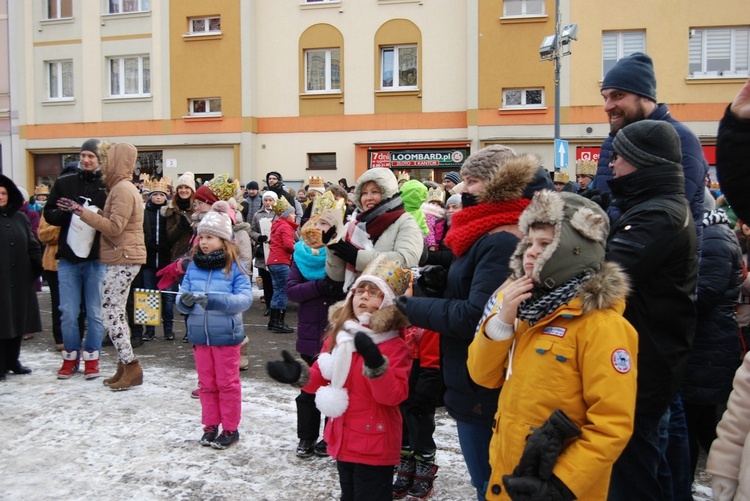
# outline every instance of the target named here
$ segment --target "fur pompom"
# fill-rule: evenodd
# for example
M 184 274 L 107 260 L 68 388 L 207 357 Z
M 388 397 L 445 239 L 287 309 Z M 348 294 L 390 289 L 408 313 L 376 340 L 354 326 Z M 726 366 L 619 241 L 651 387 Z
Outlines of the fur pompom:
M 349 401 L 348 394 L 346 388 L 335 388 L 329 385 L 321 387 L 317 390 L 315 400 L 316 406 L 321 413 L 326 417 L 335 418 L 340 417 L 347 410 Z
M 317 360 L 319 369 L 322 375 L 325 379 L 330 381 L 332 379 L 333 367 L 333 358 L 331 353 L 326 352 L 319 354 Z

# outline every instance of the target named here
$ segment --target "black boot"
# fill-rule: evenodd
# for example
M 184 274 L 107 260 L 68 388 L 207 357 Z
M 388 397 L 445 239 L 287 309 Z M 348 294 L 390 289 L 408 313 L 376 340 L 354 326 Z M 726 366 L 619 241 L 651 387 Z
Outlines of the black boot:
M 277 330 L 279 320 L 280 310 L 276 309 L 271 309 L 270 312 L 270 317 L 268 325 L 268 330 L 275 331 Z
M 285 310 L 276 310 L 278 315 L 278 320 L 276 325 L 273 331 L 279 333 L 293 333 L 294 329 L 285 324 L 284 318 L 285 316 Z

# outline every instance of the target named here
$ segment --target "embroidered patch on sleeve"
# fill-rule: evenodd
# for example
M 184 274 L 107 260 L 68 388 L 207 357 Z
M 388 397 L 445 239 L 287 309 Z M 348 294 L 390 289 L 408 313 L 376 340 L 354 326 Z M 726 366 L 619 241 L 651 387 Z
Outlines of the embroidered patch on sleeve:
M 631 356 L 627 350 L 623 349 L 618 349 L 613 352 L 611 359 L 614 369 L 621 374 L 625 374 L 631 371 L 632 363 Z
M 551 335 L 559 338 L 563 338 L 565 336 L 567 329 L 562 327 L 547 326 L 543 331 L 542 334 Z

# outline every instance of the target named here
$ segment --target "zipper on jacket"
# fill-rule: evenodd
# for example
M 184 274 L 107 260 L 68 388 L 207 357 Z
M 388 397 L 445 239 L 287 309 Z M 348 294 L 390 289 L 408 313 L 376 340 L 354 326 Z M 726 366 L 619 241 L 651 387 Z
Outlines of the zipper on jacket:
M 206 338 L 206 345 L 210 347 L 210 339 L 208 331 L 207 320 L 207 311 L 208 310 L 204 309 L 204 331 Z M 214 270 L 211 269 L 208 276 L 206 286 L 204 291 L 207 298 L 211 277 Z

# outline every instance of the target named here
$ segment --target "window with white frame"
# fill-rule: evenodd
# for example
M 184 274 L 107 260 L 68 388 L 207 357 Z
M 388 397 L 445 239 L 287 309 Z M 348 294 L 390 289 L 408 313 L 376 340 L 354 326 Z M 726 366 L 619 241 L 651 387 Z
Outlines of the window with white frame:
M 609 70 L 613 67 L 618 60 L 636 52 L 645 52 L 645 46 L 646 36 L 645 31 L 624 31 L 622 32 L 606 32 L 602 34 L 602 75 L 606 75 Z
M 47 19 L 53 19 L 72 18 L 72 0 L 47 0 Z
M 746 26 L 711 28 L 691 29 L 689 41 L 689 71 L 691 77 L 747 77 L 750 60 L 750 27 Z
M 149 11 L 151 0 L 108 0 L 109 8 L 109 13 L 112 14 L 122 13 L 143 12 Z
M 417 45 L 404 45 L 400 46 L 383 47 L 381 50 L 381 89 L 407 90 L 416 89 L 418 84 L 417 65 Z
M 189 18 L 189 34 L 216 34 L 221 33 L 221 20 L 220 16 L 214 16 L 210 17 Z
M 536 16 L 545 14 L 545 0 L 503 0 L 503 16 L 507 17 L 520 16 Z
M 539 108 L 544 107 L 544 88 L 530 88 L 526 89 L 503 89 L 503 108 L 507 109 L 522 108 Z
M 194 99 L 190 99 L 189 104 L 189 115 L 194 116 L 204 116 L 208 115 L 213 116 L 221 116 L 221 98 L 196 98 Z
M 341 90 L 340 59 L 340 49 L 337 48 L 333 49 L 313 49 L 305 50 L 305 77 L 306 81 L 305 90 L 308 93 L 316 93 L 335 92 Z
M 74 95 L 73 76 L 73 62 L 70 60 L 52 61 L 46 63 L 47 69 L 48 99 L 52 101 L 69 100 L 73 99 Z
M 131 97 L 150 96 L 150 60 L 149 56 L 124 56 L 122 57 L 113 57 L 108 59 L 110 90 L 110 97 Z

